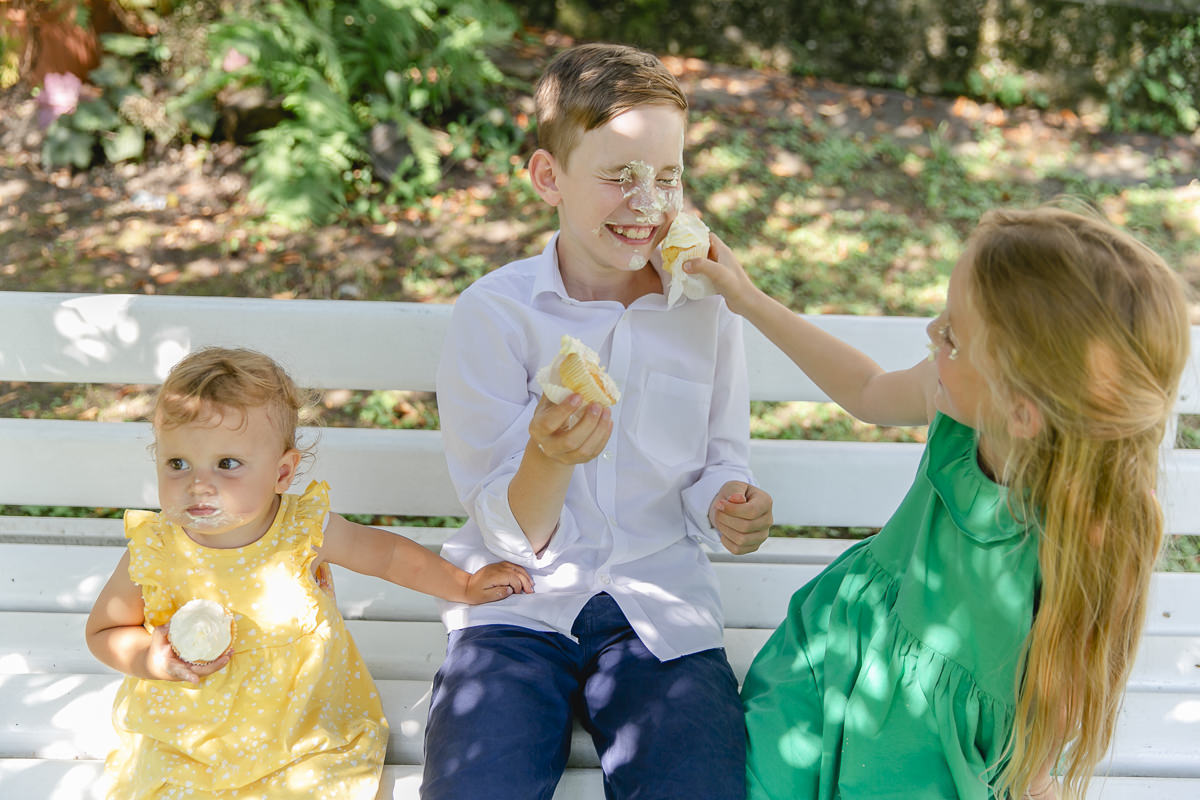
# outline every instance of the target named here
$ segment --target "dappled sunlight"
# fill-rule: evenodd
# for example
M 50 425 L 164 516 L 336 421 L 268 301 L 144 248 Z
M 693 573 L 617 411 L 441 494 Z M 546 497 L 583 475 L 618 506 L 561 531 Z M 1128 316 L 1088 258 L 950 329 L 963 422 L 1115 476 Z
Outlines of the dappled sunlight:
M 0 782 L 5 788 L 7 800 L 104 800 L 108 786 L 100 761 L 77 762 L 67 761 L 43 761 L 3 758 L 0 762 Z
M 1180 702 L 1172 709 L 1167 718 L 1167 721 L 1180 723 L 1200 725 L 1200 700 L 1187 700 Z M 1197 730 L 1196 734 L 1200 735 L 1200 730 Z
M 140 335 L 140 324 L 127 312 L 133 297 L 121 295 L 96 295 L 64 300 L 54 315 L 54 325 L 57 332 L 69 340 L 70 354 L 85 363 L 89 360 L 111 361 L 114 357 L 114 349 L 122 349 L 136 343 Z
M 0 674 L 27 674 L 34 671 L 33 670 L 29 661 L 23 654 L 17 653 L 10 652 L 6 653 L 0 653 Z
M 0 696 L 6 709 L 4 722 L 0 726 L 0 751 L 20 757 L 61 758 L 102 758 L 116 745 L 116 736 L 109 722 L 113 700 L 122 678 L 106 675 L 49 675 L 34 674 L 0 676 Z
M 55 595 L 54 606 L 62 608 L 90 608 L 110 576 L 106 573 L 87 576 L 80 580 L 74 590 L 60 592 Z

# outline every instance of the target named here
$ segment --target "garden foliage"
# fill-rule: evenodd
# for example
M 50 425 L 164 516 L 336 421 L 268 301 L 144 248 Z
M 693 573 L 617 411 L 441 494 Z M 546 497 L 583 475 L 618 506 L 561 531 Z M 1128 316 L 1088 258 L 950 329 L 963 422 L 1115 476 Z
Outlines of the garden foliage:
M 489 58 L 489 50 L 510 41 L 517 28 L 516 16 L 499 0 L 271 0 L 249 16 L 221 21 L 208 31 L 214 66 L 192 95 L 217 97 L 223 92 L 259 85 L 281 101 L 285 115 L 280 123 L 255 134 L 249 165 L 252 178 L 252 198 L 262 203 L 274 218 L 296 225 L 327 222 L 356 200 L 355 211 L 369 211 L 373 195 L 383 190 L 390 199 L 415 197 L 433 191 L 442 176 L 443 160 L 455 146 L 444 131 L 448 128 L 473 133 L 476 120 L 495 120 L 487 111 L 494 101 L 494 89 L 507 80 Z

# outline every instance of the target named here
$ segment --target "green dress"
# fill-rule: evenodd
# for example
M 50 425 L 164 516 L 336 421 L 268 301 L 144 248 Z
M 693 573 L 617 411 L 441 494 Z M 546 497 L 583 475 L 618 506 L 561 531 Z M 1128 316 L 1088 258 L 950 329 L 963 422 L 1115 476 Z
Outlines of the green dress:
M 987 800 L 1013 721 L 1016 679 L 1023 643 L 1031 627 L 1039 581 L 1036 538 L 1008 512 L 1005 489 L 989 479 L 977 464 L 975 431 L 941 414 L 933 421 L 917 477 L 897 511 L 878 534 L 854 546 L 792 596 L 787 617 L 756 657 L 742 688 L 748 737 L 748 797 L 796 800 L 958 798 Z

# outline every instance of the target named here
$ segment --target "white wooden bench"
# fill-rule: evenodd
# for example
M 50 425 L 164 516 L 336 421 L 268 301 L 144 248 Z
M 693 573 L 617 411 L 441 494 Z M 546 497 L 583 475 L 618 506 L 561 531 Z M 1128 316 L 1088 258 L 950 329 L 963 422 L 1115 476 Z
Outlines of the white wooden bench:
M 154 384 L 185 351 L 206 344 L 236 344 L 257 348 L 278 358 L 302 385 L 316 388 L 433 390 L 438 349 L 450 314 L 447 306 L 379 302 L 271 300 L 0 292 L 0 381 Z M 95 797 L 100 764 L 115 739 L 108 719 L 118 676 L 94 660 L 84 646 L 83 625 L 91 603 L 121 554 L 120 521 L 12 516 L 0 520 L 0 799 L 29 800 Z M 1200 574 L 1156 574 L 1149 621 L 1109 759 L 1089 798 L 1176 800 L 1200 797 Z M 0 505 L 156 507 L 148 424 L 0 418 Z M 420 780 L 422 739 L 431 679 L 444 653 L 444 635 L 432 599 L 344 571 L 336 575 L 339 602 L 382 692 L 392 732 L 382 797 L 415 800 Z M 877 527 L 887 519 L 911 481 L 921 448 L 916 444 L 754 440 L 753 465 L 760 482 L 774 497 L 779 524 Z M 309 475 L 330 481 L 336 511 L 357 513 L 463 515 L 448 481 L 437 431 L 326 428 Z M 728 650 L 739 677 L 785 611 L 790 594 L 848 544 L 838 540 L 771 538 L 758 553 L 741 559 L 715 552 L 726 608 Z M 924 319 L 817 317 L 817 321 L 870 353 L 885 366 L 905 366 L 924 353 Z M 748 326 L 747 343 L 754 399 L 823 401 L 824 397 L 766 340 Z M 1200 451 L 1167 450 L 1163 487 L 1170 532 L 1200 534 Z M 598 800 L 603 796 L 593 746 L 578 729 L 557 799 Z M 1187 375 L 1180 412 L 1200 413 L 1200 368 Z M 445 529 L 412 527 L 397 529 L 435 549 Z M 1194 333 L 1194 365 L 1200 362 L 1200 327 Z

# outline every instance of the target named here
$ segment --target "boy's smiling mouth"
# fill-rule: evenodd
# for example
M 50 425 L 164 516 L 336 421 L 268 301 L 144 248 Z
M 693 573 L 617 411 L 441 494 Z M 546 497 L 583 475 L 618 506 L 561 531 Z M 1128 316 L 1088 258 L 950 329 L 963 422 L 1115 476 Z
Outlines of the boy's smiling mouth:
M 605 225 L 617 238 L 631 243 L 640 244 L 651 240 L 658 226 L 620 225 L 610 223 Z

